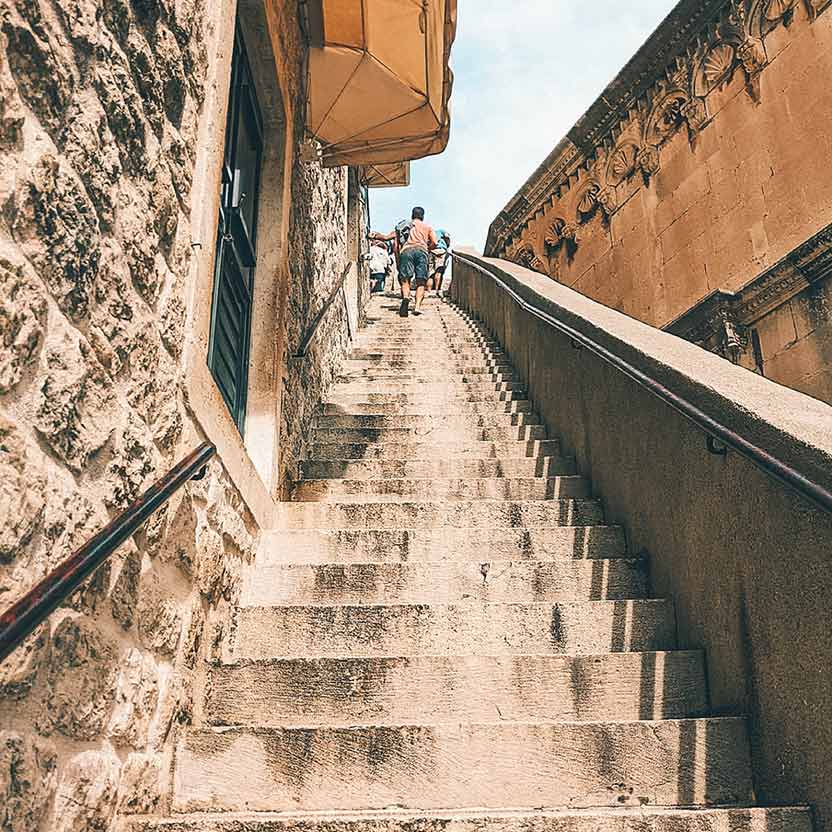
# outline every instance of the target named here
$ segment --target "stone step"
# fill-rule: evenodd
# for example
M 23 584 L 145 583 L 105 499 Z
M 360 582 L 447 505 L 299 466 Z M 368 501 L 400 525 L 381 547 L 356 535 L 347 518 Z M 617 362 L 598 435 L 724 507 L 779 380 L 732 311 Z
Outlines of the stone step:
M 459 441 L 463 443 L 468 443 L 477 441 L 490 442 L 541 440 L 548 438 L 548 431 L 544 425 L 536 424 L 477 427 L 472 425 L 465 427 L 451 423 L 446 426 L 427 421 L 418 427 L 349 428 L 345 427 L 334 428 L 314 426 L 311 431 L 313 444 L 340 443 L 338 444 L 379 443 L 388 442 L 401 445 L 408 442 L 423 443 L 428 441 L 445 442 Z
M 386 459 L 393 460 L 422 459 L 427 460 L 457 458 L 494 459 L 533 459 L 560 456 L 560 442 L 554 439 L 517 441 L 485 441 L 472 439 L 468 441 L 444 441 L 428 438 L 424 441 L 393 442 L 388 440 L 385 444 L 373 445 L 363 442 L 314 442 L 310 448 L 310 457 L 316 459 Z
M 373 528 L 378 529 L 451 527 L 456 528 L 482 527 L 487 528 L 523 528 L 596 525 L 603 522 L 603 511 L 599 501 L 591 499 L 560 499 L 551 501 L 531 500 L 487 500 L 444 502 L 438 501 L 405 501 L 397 503 L 360 502 L 342 504 L 334 503 L 283 503 L 278 506 L 279 526 L 288 529 L 319 528 Z
M 472 560 L 486 553 L 490 558 L 507 560 L 590 559 L 627 557 L 623 531 L 619 526 L 588 525 L 554 527 L 542 529 L 499 528 L 408 528 L 286 530 L 264 532 L 256 561 L 259 566 L 286 563 L 324 563 L 454 561 Z
M 493 426 L 505 426 L 540 425 L 540 420 L 535 412 L 505 413 L 496 412 L 472 414 L 420 414 L 410 415 L 377 413 L 371 414 L 330 414 L 322 413 L 316 417 L 315 426 L 322 428 L 373 428 L 422 429 L 451 428 L 464 429 Z
M 355 380 L 339 381 L 333 386 L 333 392 L 340 393 L 366 393 L 385 392 L 408 393 L 418 392 L 422 394 L 446 394 L 458 395 L 470 392 L 476 393 L 497 392 L 523 392 L 525 397 L 526 387 L 519 381 L 467 381 L 463 382 L 441 381 L 388 380 L 384 381 Z
M 702 651 L 604 654 L 595 656 L 520 656 L 408 657 L 349 659 L 285 659 L 213 665 L 209 669 L 205 711 L 207 724 L 271 727 L 379 725 L 475 721 L 619 721 L 703 716 L 707 706 L 704 660 Z
M 260 832 L 646 832 L 735 832 L 739 830 L 763 832 L 813 832 L 812 811 L 807 807 L 742 808 L 670 808 L 645 805 L 636 807 L 576 809 L 496 810 L 460 810 L 429 813 L 422 811 L 387 810 L 376 812 L 327 814 L 313 813 L 236 813 L 232 812 L 181 814 L 161 819 L 139 816 L 126 816 L 122 822 L 124 832 Z
M 351 503 L 376 501 L 385 503 L 406 500 L 443 500 L 448 501 L 467 500 L 546 500 L 591 497 L 591 490 L 587 480 L 578 476 L 557 476 L 545 478 L 440 478 L 359 480 L 341 479 L 307 479 L 296 482 L 290 499 L 296 502 L 328 502 Z
M 462 398 L 455 401 L 426 399 L 424 403 L 401 401 L 395 399 L 385 402 L 362 401 L 358 396 L 355 401 L 345 401 L 340 403 L 333 401 L 326 402 L 322 407 L 319 416 L 341 416 L 380 415 L 389 417 L 396 416 L 418 416 L 440 414 L 444 417 L 455 417 L 469 415 L 491 415 L 533 413 L 532 403 L 527 400 L 504 401 L 500 400 L 472 401 Z
M 384 335 L 361 338 L 353 344 L 353 348 L 370 351 L 386 350 L 397 351 L 399 355 L 406 354 L 411 350 L 415 350 L 422 354 L 429 355 L 434 353 L 445 356 L 452 353 L 467 351 L 475 351 L 483 349 L 494 351 L 494 353 L 503 352 L 501 344 L 494 339 L 469 332 L 459 334 L 431 333 L 424 332 L 402 335 Z
M 352 372 L 368 371 L 375 372 L 381 371 L 398 372 L 414 375 L 419 375 L 430 371 L 443 374 L 485 374 L 499 372 L 512 372 L 514 367 L 505 360 L 499 361 L 483 358 L 468 360 L 438 360 L 431 356 L 421 360 L 396 360 L 391 358 L 374 360 L 367 360 L 351 358 L 344 362 L 343 369 Z
M 364 349 L 353 349 L 348 355 L 348 364 L 358 363 L 370 366 L 379 364 L 400 367 L 409 367 L 420 368 L 426 365 L 445 367 L 453 367 L 469 365 L 474 366 L 487 366 L 500 365 L 511 366 L 504 353 L 496 350 L 486 351 L 482 349 L 478 349 L 460 353 L 444 352 L 440 355 L 412 356 L 393 350 L 376 351 Z
M 609 652 L 668 650 L 675 648 L 675 621 L 672 603 L 664 599 L 547 603 L 488 603 L 373 605 L 316 605 L 273 607 L 241 607 L 235 612 L 236 630 L 225 654 L 234 658 L 347 657 L 443 655 L 591 654 Z
M 466 373 L 432 369 L 428 367 L 416 373 L 410 373 L 393 369 L 379 368 L 367 370 L 358 370 L 352 371 L 348 368 L 343 369 L 335 379 L 335 383 L 340 385 L 358 382 L 385 382 L 398 381 L 404 384 L 449 384 L 458 385 L 519 382 L 519 378 L 513 371 L 485 372 Z
M 609 600 L 644 598 L 647 591 L 647 565 L 645 560 L 617 558 L 609 560 L 563 559 L 549 561 L 515 560 L 428 561 L 403 563 L 301 564 L 256 565 L 245 577 L 239 605 L 247 606 L 335 604 L 344 605 L 459 603 L 464 601 L 529 603 L 546 601 Z
M 177 744 L 172 807 L 174 811 L 347 811 L 395 807 L 425 810 L 463 807 L 500 808 L 509 801 L 516 806 L 568 806 L 573 807 L 637 805 L 744 804 L 753 799 L 746 725 L 741 718 L 577 723 L 480 723 L 328 728 L 212 728 L 186 731 Z
M 444 404 L 448 405 L 458 402 L 487 402 L 495 404 L 517 401 L 527 401 L 527 395 L 521 390 L 486 391 L 470 389 L 446 388 L 439 390 L 420 390 L 417 386 L 405 391 L 387 390 L 350 391 L 333 387 L 329 392 L 328 401 L 332 403 L 365 402 L 372 402 L 386 404 L 393 402 L 411 402 Z
M 475 459 L 459 457 L 458 458 L 417 460 L 413 459 L 325 460 L 305 460 L 300 463 L 301 477 L 307 479 L 387 480 L 392 479 L 446 478 L 479 478 L 548 477 L 575 474 L 574 460 L 557 457 L 540 457 L 536 459 Z

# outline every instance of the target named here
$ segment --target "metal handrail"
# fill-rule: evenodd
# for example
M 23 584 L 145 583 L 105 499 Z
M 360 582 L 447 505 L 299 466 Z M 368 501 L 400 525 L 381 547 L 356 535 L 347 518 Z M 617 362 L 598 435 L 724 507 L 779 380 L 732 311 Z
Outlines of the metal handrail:
M 216 452 L 214 444 L 206 442 L 200 445 L 156 482 L 115 518 L 47 575 L 16 602 L 0 615 L 0 663 L 28 636 L 100 566 L 160 507 L 180 488 L 191 479 L 202 479 L 207 465 Z
M 346 266 L 340 278 L 331 291 L 321 309 L 313 320 L 311 325 L 302 339 L 296 352 L 290 356 L 294 359 L 300 359 L 306 356 L 308 348 L 314 337 L 327 311 L 334 301 L 338 293 L 343 287 L 354 261 L 350 261 Z
M 705 432 L 708 439 L 708 449 L 713 453 L 722 453 L 713 444 L 714 439 L 740 454 L 769 476 L 790 488 L 826 512 L 832 513 L 832 492 L 799 472 L 775 456 L 729 428 L 682 396 L 672 391 L 655 379 L 598 343 L 588 336 L 531 304 L 519 295 L 499 277 L 464 255 L 453 253 L 453 257 L 493 280 L 523 309 L 570 338 L 573 343 L 581 346 L 598 356 L 658 398 Z

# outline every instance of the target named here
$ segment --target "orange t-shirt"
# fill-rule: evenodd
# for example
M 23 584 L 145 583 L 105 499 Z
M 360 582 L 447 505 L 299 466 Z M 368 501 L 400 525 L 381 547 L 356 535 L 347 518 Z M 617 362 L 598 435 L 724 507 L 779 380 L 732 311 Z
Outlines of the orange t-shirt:
M 427 252 L 438 244 L 437 238 L 432 227 L 420 220 L 413 219 L 407 243 L 402 247 L 402 251 L 411 248 L 419 248 Z

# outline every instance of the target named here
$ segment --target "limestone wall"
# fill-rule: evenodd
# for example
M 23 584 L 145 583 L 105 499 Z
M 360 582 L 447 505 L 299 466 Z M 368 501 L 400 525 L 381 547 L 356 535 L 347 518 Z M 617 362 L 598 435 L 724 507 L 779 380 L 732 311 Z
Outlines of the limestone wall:
M 223 0 L 23 0 L 0 7 L 0 607 L 4 608 L 204 438 L 204 418 L 230 421 L 215 390 L 197 408 L 188 375 L 205 363 L 205 344 L 193 333 L 207 301 L 197 275 L 211 275 L 216 215 L 214 168 L 225 123 L 223 110 L 235 6 Z M 0 825 L 15 832 L 107 829 L 115 814 L 164 810 L 163 788 L 177 731 L 197 717 L 202 666 L 221 633 L 226 609 L 236 600 L 242 566 L 252 558 L 259 532 L 242 483 L 222 460 L 214 460 L 204 481 L 190 484 L 0 668 Z M 274 300 L 276 328 L 265 334 L 276 352 L 257 369 L 273 386 L 264 396 L 279 404 L 282 360 L 319 299 L 327 294 L 344 258 L 345 172 L 294 162 L 302 130 L 302 50 L 295 2 L 269 4 L 279 37 L 280 83 L 291 123 L 286 158 L 288 200 L 266 211 L 265 227 L 288 225 L 292 242 L 273 273 L 264 269 L 258 283 Z M 288 449 L 286 469 L 300 449 L 315 398 L 320 396 L 346 345 L 343 315 L 334 312 L 325 323 L 306 381 L 286 370 L 282 445 Z
M 544 272 L 592 298 L 662 328 L 714 291 L 735 292 L 832 222 L 832 167 L 821 162 L 832 150 L 828 126 L 832 121 L 832 101 L 826 81 L 832 74 L 832 14 L 827 0 L 753 1 L 681 0 L 667 23 L 663 23 L 493 223 L 487 251 Z M 789 332 L 771 320 L 758 330 L 770 377 L 831 400 L 828 329 L 822 337 L 822 326 L 802 349 L 785 354 L 806 332 Z M 776 319 L 786 324 L 792 315 L 788 308 Z M 792 294 L 784 284 L 782 303 Z

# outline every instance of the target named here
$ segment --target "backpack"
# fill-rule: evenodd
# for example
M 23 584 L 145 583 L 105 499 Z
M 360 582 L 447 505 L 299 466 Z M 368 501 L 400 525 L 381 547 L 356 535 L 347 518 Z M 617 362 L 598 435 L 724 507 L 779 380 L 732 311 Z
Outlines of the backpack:
M 400 249 L 407 243 L 412 227 L 412 221 L 408 220 L 403 220 L 396 224 L 394 231 L 395 231 L 398 248 Z

